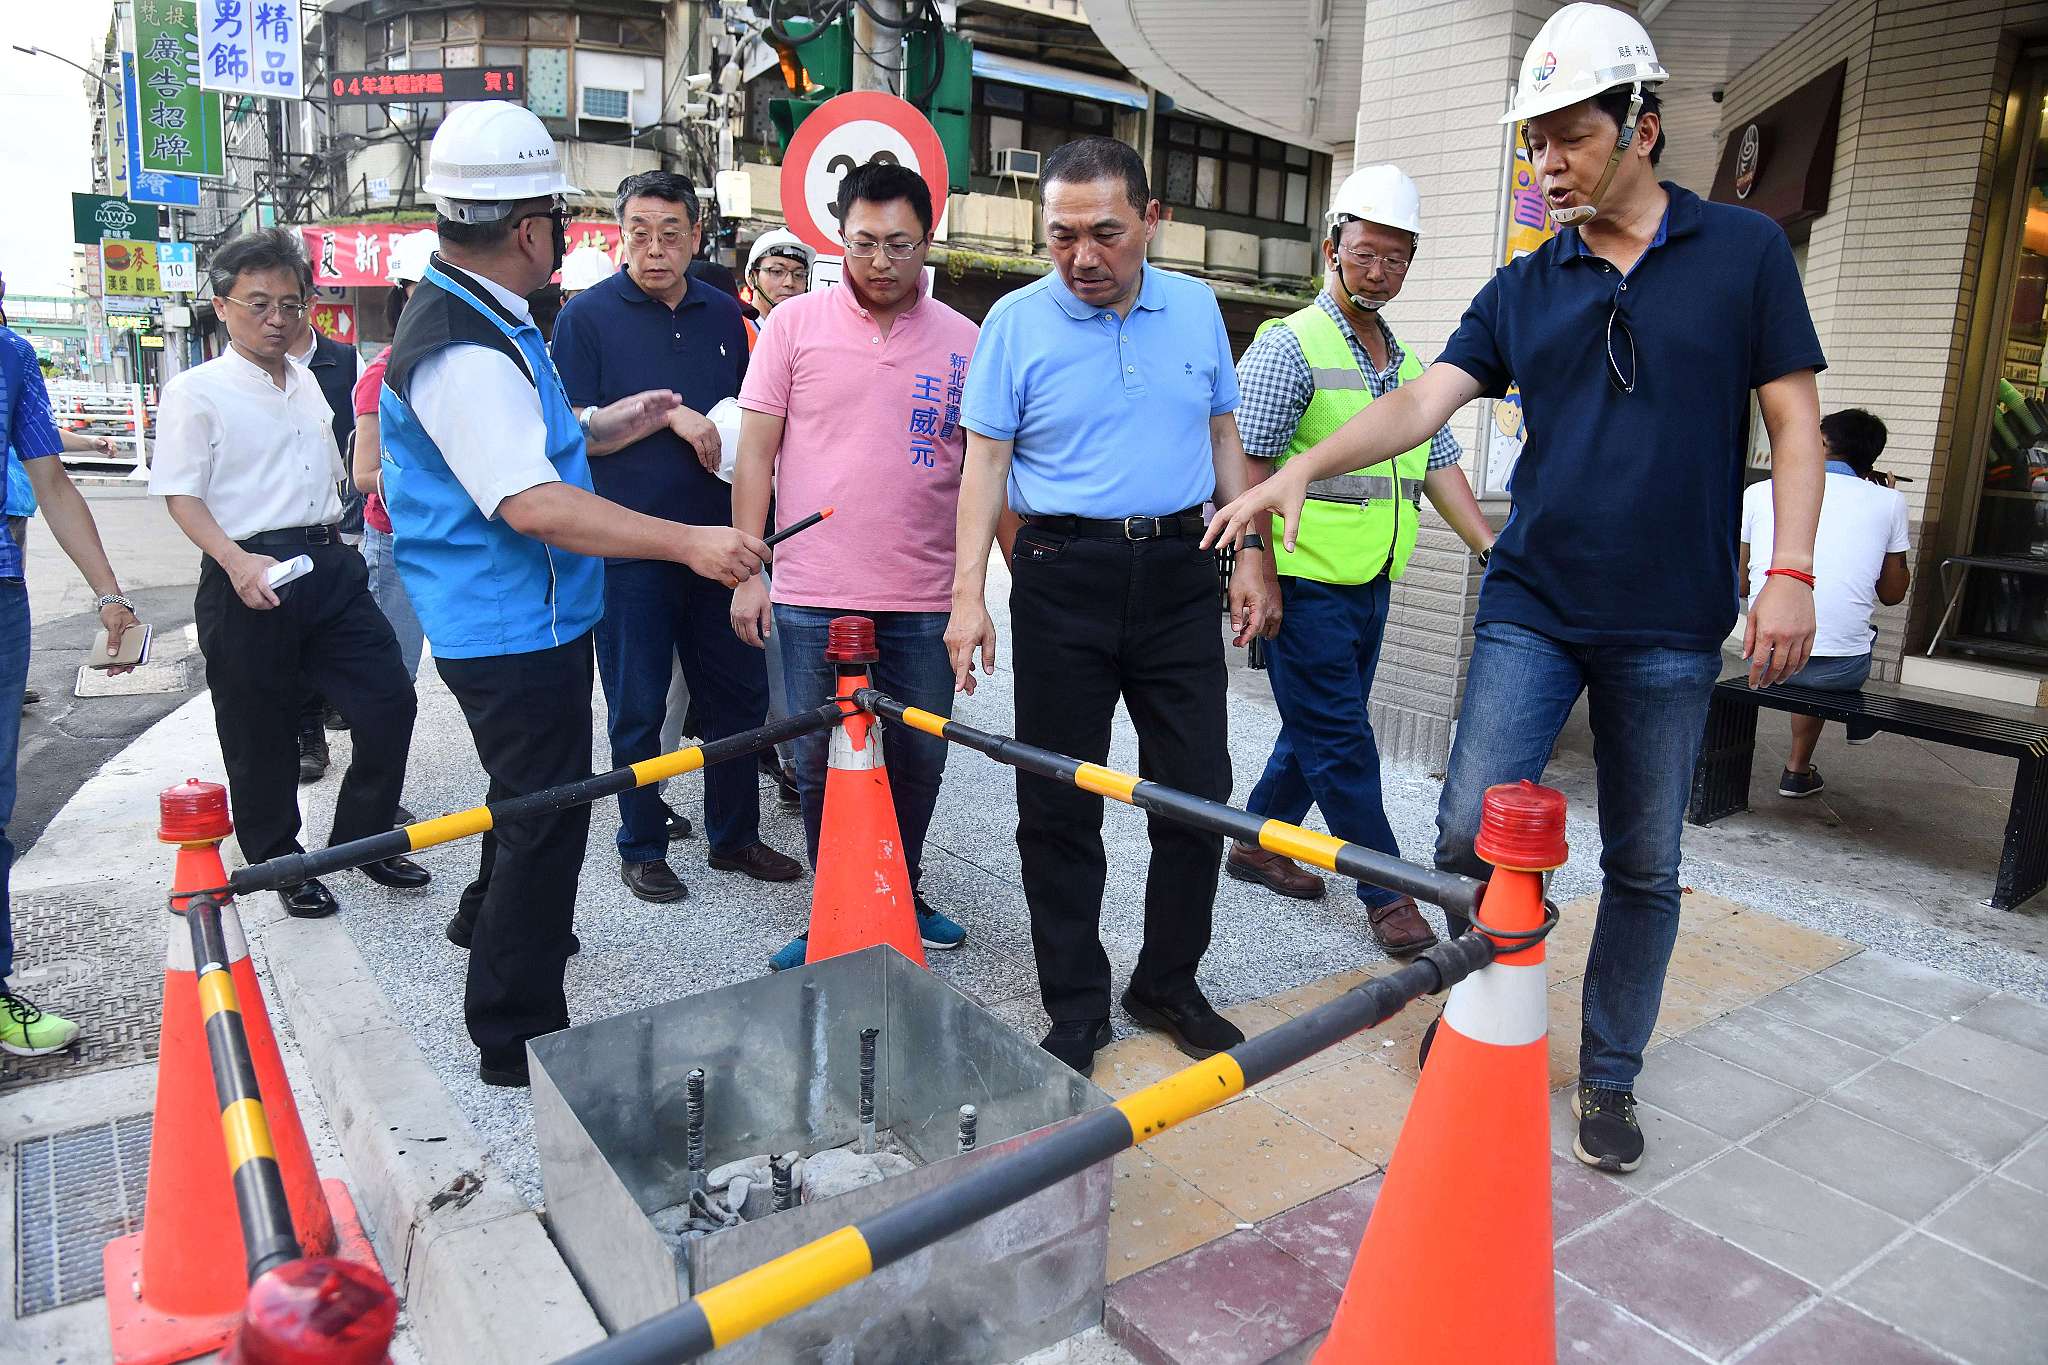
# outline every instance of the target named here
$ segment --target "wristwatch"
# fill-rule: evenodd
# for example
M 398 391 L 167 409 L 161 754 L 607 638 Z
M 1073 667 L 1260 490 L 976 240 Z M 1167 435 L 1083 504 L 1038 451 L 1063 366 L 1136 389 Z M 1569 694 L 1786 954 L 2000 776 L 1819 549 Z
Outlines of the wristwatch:
M 136 610 L 132 601 L 121 593 L 112 593 L 98 597 L 95 604 L 96 611 L 101 610 L 109 604 L 118 605 L 129 611 L 133 615 Z
M 1256 532 L 1246 532 L 1242 537 L 1239 548 L 1264 551 L 1266 548 L 1266 544 L 1262 535 Z
M 577 419 L 580 427 L 586 438 L 590 436 L 593 420 L 599 409 L 597 405 L 591 405 L 584 408 L 578 415 Z
M 1476 556 L 1483 569 L 1489 565 L 1490 561 L 1491 546 L 1479 550 Z

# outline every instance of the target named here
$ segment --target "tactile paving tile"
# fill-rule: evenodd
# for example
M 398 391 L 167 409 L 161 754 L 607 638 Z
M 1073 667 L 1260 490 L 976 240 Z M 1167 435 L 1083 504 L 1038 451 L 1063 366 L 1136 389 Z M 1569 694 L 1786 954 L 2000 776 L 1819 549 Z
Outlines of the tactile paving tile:
M 130 898 L 122 899 L 104 883 L 89 888 L 59 888 L 16 896 L 12 908 L 16 960 L 12 986 L 36 1004 L 81 1025 L 80 1039 L 66 1051 L 38 1058 L 0 1057 L 0 1095 L 45 1080 L 152 1061 L 157 1056 L 167 920 L 160 907 L 161 888 L 135 888 Z
M 20 1318 L 97 1297 L 102 1293 L 102 1251 L 107 1241 L 136 1231 L 142 1221 L 153 1116 L 143 1113 L 26 1140 L 15 1145 L 15 1317 Z

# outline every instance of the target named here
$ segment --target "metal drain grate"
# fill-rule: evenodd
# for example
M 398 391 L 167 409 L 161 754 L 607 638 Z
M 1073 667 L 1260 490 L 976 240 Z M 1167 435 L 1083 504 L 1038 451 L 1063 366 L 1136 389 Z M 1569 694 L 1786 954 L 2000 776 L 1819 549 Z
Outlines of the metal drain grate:
M 15 1149 L 15 1316 L 19 1318 L 99 1297 L 102 1292 L 102 1250 L 107 1242 L 141 1227 L 153 1116 L 144 1113 L 20 1142 Z

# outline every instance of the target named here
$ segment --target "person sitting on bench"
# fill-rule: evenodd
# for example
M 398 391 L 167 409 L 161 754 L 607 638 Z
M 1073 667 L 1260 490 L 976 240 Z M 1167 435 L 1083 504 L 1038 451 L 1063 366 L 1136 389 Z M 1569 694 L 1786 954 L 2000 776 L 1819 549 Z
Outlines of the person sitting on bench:
M 1888 440 L 1884 422 L 1866 410 L 1848 409 L 1829 414 L 1820 424 L 1827 460 L 1825 494 L 1816 538 L 1814 564 L 1817 630 L 1811 658 L 1786 684 L 1840 692 L 1859 690 L 1869 678 L 1875 632 L 1869 621 L 1876 604 L 1895 605 L 1905 598 L 1909 582 L 1907 508 L 1892 476 L 1873 469 Z M 1742 576 L 1752 600 L 1764 583 L 1764 569 L 1772 563 L 1773 506 L 1768 480 L 1745 491 L 1741 528 Z M 1824 782 L 1811 760 L 1824 723 L 1817 717 L 1791 715 L 1791 748 L 1778 788 L 1781 797 L 1804 798 L 1823 790 Z M 1875 732 L 1860 732 L 1851 724 L 1849 743 L 1867 742 Z

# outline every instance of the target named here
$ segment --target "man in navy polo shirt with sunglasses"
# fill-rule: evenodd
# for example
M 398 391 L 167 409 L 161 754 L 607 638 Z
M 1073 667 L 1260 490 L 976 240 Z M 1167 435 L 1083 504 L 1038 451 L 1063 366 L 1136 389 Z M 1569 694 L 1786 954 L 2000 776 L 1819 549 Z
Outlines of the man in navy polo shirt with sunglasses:
M 1657 1016 L 1679 916 L 1682 814 L 1723 642 L 1737 617 L 1736 557 L 1750 394 L 1756 393 L 1771 440 L 1775 493 L 1773 567 L 1751 610 L 1745 642 L 1752 686 L 1780 682 L 1805 664 L 1814 639 L 1813 548 L 1824 479 L 1815 373 L 1825 366 L 1784 232 L 1751 210 L 1709 203 L 1653 174 L 1663 138 L 1654 84 L 1668 77 L 1638 20 L 1608 6 L 1574 3 L 1557 12 L 1528 49 L 1509 122 L 1521 122 L 1558 236 L 1489 280 L 1434 366 L 1367 409 L 1218 515 L 1211 539 L 1264 530 L 1277 512 L 1291 549 L 1308 482 L 1386 460 L 1426 439 L 1466 402 L 1520 385 L 1531 436 L 1513 476 L 1513 513 L 1494 547 L 1481 595 L 1466 694 L 1440 804 L 1437 866 L 1480 877 L 1488 870 L 1472 851 L 1487 786 L 1542 776 L 1556 738 L 1583 690 L 1596 743 L 1603 891 L 1585 976 L 1576 1155 L 1591 1166 L 1629 1172 L 1643 1160 L 1632 1089 Z
M 624 269 L 572 299 L 556 322 L 550 349 L 572 403 L 581 411 L 651 389 L 674 390 L 682 400 L 667 424 L 626 443 L 592 443 L 591 478 L 600 496 L 649 515 L 691 524 L 722 525 L 731 520 L 731 490 L 716 475 L 721 451 L 718 433 L 703 413 L 740 390 L 749 346 L 737 299 L 688 273 L 701 235 L 695 186 L 682 174 L 653 170 L 626 178 L 614 201 L 628 258 Z M 769 706 L 765 655 L 739 641 L 729 625 L 732 590 L 675 562 L 612 558 L 604 579 L 605 612 L 596 634 L 598 668 L 606 697 L 613 763 L 622 766 L 657 756 L 674 671 L 679 663 L 706 741 L 762 726 Z M 803 865 L 760 842 L 758 778 L 752 763 L 726 763 L 706 770 L 704 780 L 708 864 L 764 881 L 795 881 Z M 666 862 L 670 815 L 652 786 L 619 796 L 621 880 L 637 898 L 654 903 L 681 901 L 688 889 Z

